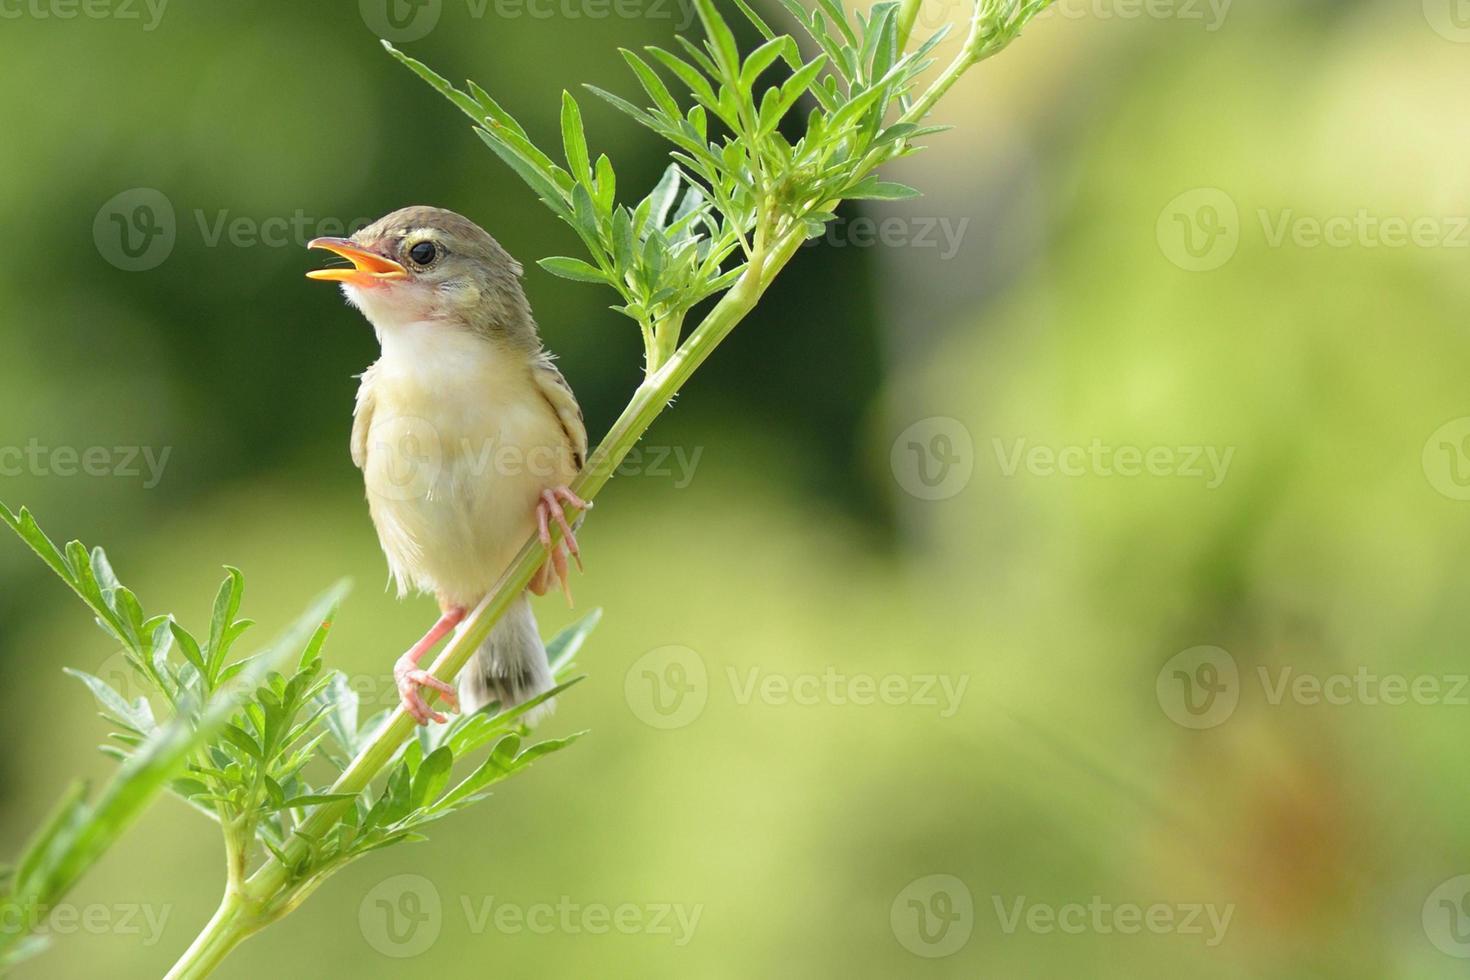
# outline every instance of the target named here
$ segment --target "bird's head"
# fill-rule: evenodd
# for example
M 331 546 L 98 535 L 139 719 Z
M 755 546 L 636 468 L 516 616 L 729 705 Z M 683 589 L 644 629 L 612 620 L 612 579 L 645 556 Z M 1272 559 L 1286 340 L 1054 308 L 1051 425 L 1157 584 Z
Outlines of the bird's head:
M 340 283 L 349 301 L 359 308 L 381 334 L 413 324 L 431 324 L 470 331 L 508 343 L 537 345 L 535 326 L 520 283 L 522 268 L 490 235 L 472 221 L 452 211 L 418 205 L 393 212 L 347 238 L 316 238 L 307 247 L 327 249 L 352 262 L 351 267 L 335 267 L 308 272 L 309 278 Z

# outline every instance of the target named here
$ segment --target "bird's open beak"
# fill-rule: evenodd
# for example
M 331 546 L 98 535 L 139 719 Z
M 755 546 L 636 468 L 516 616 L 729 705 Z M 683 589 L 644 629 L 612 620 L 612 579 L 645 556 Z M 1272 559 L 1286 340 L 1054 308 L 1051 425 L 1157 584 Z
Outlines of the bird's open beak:
M 365 249 L 349 238 L 316 238 L 308 243 L 308 248 L 319 248 L 328 250 L 353 262 L 353 268 L 330 268 L 310 271 L 306 274 L 308 278 L 325 281 L 338 281 L 360 286 L 369 286 L 388 281 L 407 278 L 407 270 L 397 261 Z

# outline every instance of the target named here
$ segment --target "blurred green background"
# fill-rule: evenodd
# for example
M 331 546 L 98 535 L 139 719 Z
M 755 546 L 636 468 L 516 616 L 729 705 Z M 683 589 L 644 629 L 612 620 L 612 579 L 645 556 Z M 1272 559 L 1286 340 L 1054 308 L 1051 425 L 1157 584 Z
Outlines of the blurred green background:
M 1470 840 L 1463 556 L 1470 541 L 1469 124 L 1470 6 L 1463 0 L 1243 3 L 1215 0 L 1062 0 L 1012 50 L 966 77 L 938 112 L 957 128 L 891 174 L 928 192 L 916 201 L 847 211 L 823 242 L 807 249 L 646 439 L 659 454 L 612 484 L 585 531 L 578 604 L 607 614 L 579 661 L 592 678 L 566 697 L 546 731 L 593 734 L 416 845 L 369 856 L 331 881 L 298 912 L 240 949 L 218 976 L 1455 977 L 1470 949 Z M 339 575 L 356 579 L 328 652 L 376 705 L 388 701 L 388 666 L 434 616 L 429 599 L 394 602 L 346 446 L 356 375 L 377 355 L 371 332 L 333 290 L 306 281 L 305 239 L 410 203 L 438 203 L 475 217 L 528 265 L 527 292 L 598 436 L 638 381 L 637 333 L 598 289 L 553 279 L 530 262 L 577 246 L 442 100 L 382 53 L 383 1 L 316 3 L 0 0 L 0 223 L 11 243 L 0 273 L 0 500 L 31 506 L 51 534 L 103 544 L 145 605 L 202 625 L 223 562 L 244 568 L 260 641 Z M 29 552 L 0 540 L 0 851 L 12 854 L 74 776 L 108 774 L 91 699 L 60 667 L 105 670 L 115 651 Z M 549 143 L 562 87 L 633 88 L 615 48 L 665 42 L 690 16 L 681 1 L 444 0 L 402 9 L 401 46 L 452 78 L 476 78 Z M 70 897 L 76 917 L 24 977 L 161 975 L 215 908 L 223 871 L 216 829 L 173 798 L 162 800 Z M 588 98 L 588 131 L 630 188 L 652 185 L 664 163 L 658 143 Z M 931 0 L 921 30 L 961 14 L 961 3 Z M 536 606 L 548 632 L 576 615 L 549 598 Z M 65 475 L 91 446 L 99 475 Z

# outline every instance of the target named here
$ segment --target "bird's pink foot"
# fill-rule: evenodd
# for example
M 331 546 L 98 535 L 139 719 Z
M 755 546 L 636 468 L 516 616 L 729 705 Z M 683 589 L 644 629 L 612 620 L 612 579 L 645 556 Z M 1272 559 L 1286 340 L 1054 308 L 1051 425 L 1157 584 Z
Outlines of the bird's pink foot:
M 549 589 L 553 577 L 558 581 L 570 606 L 572 600 L 569 583 L 568 553 L 576 562 L 579 570 L 583 570 L 579 546 L 572 527 L 567 518 L 563 504 L 585 511 L 592 507 L 591 503 L 582 499 L 568 488 L 563 486 L 544 490 L 537 505 L 536 514 L 539 539 L 548 552 L 548 561 L 538 571 L 530 583 L 531 590 L 538 595 L 544 595 Z M 550 524 L 554 521 L 562 530 L 562 540 L 553 548 Z
M 437 623 L 405 654 L 394 665 L 393 674 L 401 705 L 421 726 L 432 720 L 441 723 L 447 720 L 444 714 L 432 710 L 419 690 L 424 687 L 439 692 L 451 710 L 458 711 L 457 695 L 453 687 L 418 666 L 420 659 L 462 621 L 468 612 L 462 607 L 450 607 L 444 611 Z

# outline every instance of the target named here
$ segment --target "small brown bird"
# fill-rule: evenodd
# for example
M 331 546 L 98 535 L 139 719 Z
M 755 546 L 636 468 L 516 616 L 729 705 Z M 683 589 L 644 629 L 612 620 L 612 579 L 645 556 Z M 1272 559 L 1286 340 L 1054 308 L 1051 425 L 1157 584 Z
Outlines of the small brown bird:
M 438 689 L 452 709 L 475 710 L 492 700 L 511 708 L 553 687 L 545 649 L 526 595 L 518 598 L 461 674 L 458 692 L 420 667 L 419 662 L 489 591 L 531 533 L 537 532 L 549 555 L 530 587 L 543 595 L 555 576 L 569 600 L 567 554 L 580 561 L 580 551 L 565 508 L 590 508 L 567 487 L 586 461 L 587 439 L 582 413 L 570 388 L 544 348 L 520 282 L 522 268 L 486 231 L 458 213 L 419 205 L 394 212 L 348 238 L 317 238 L 308 247 L 327 249 L 351 261 L 352 267 L 312 271 L 312 279 L 340 282 L 348 301 L 362 312 L 376 331 L 382 355 L 361 377 L 351 441 L 351 457 L 364 474 L 371 516 L 401 598 L 411 588 L 436 596 L 443 616 L 393 667 L 402 706 L 421 724 L 446 718 L 429 707 L 419 689 Z M 550 526 L 559 523 L 564 539 L 552 550 Z

